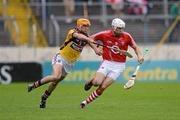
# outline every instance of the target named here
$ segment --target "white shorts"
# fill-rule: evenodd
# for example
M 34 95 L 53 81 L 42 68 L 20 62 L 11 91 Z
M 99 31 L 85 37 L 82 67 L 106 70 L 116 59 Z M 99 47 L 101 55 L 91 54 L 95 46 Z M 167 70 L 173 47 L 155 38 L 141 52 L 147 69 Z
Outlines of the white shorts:
M 102 73 L 107 77 L 109 77 L 113 79 L 113 80 L 117 80 L 117 79 L 124 70 L 125 68 L 125 63 L 116 62 L 112 61 L 109 61 L 105 60 L 105 62 L 104 60 L 97 71 L 98 72 Z
M 55 54 L 57 55 L 52 59 L 52 65 L 57 64 L 59 64 L 63 66 L 62 76 L 66 75 L 66 74 L 71 72 L 74 66 L 74 61 L 73 63 L 68 61 L 59 54 Z

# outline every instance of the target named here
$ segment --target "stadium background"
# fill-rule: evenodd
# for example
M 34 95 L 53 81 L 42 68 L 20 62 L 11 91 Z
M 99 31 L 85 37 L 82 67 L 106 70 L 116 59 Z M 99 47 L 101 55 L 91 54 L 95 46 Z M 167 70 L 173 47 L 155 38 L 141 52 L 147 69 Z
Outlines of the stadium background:
M 180 19 L 178 9 L 180 12 L 180 4 L 179 0 L 124 0 L 124 2 L 119 4 L 120 9 L 115 10 L 112 6 L 111 0 L 74 0 L 74 7 L 72 3 L 69 7 L 74 8 L 73 13 L 66 14 L 65 10 L 67 6 L 65 6 L 64 1 L 60 0 L 0 0 L 0 100 L 0 119 L 18 119 L 27 118 L 18 114 L 23 111 L 16 112 L 15 106 L 19 103 L 24 103 L 21 100 L 12 102 L 12 109 L 8 110 L 5 105 L 8 105 L 7 101 L 13 99 L 20 93 L 27 94 L 26 92 L 22 92 L 27 84 L 41 78 L 43 76 L 50 74 L 52 69 L 50 61 L 58 49 L 58 46 L 63 43 L 66 34 L 69 29 L 75 26 L 75 19 L 82 17 L 86 17 L 90 19 L 92 24 L 91 29 L 91 34 L 110 28 L 111 20 L 116 17 L 122 18 L 126 23 L 125 31 L 130 32 L 141 48 L 150 48 L 150 53 L 145 58 L 145 62 L 139 72 L 137 79 L 137 87 L 133 88 L 129 93 L 130 94 L 128 99 L 133 99 L 142 89 L 146 94 L 150 91 L 145 88 L 154 89 L 158 94 L 150 97 L 161 97 L 160 104 L 166 98 L 171 100 L 167 106 L 173 106 L 174 109 L 170 107 L 174 112 L 166 117 L 151 117 L 148 119 L 177 120 L 180 115 L 177 111 L 175 104 L 179 104 L 176 100 L 180 98 L 177 94 L 180 90 L 178 86 L 180 81 L 180 57 L 179 53 L 180 49 L 179 45 L 180 43 Z M 83 51 L 83 52 L 73 71 L 65 80 L 63 86 L 67 89 L 71 89 L 73 85 L 78 85 L 77 89 L 83 89 L 83 83 L 93 77 L 100 62 L 101 58 L 96 56 L 92 50 L 87 46 Z M 127 59 L 126 70 L 116 83 L 114 87 L 119 87 L 119 83 L 124 84 L 130 77 L 137 64 L 135 56 L 133 59 Z M 94 104 L 100 108 L 90 107 L 90 113 L 98 116 L 99 119 L 106 119 L 104 117 L 97 115 L 101 107 L 99 104 Z M 49 109 L 72 109 L 68 106 L 57 103 L 61 107 L 57 107 L 55 103 Z M 147 109 L 144 109 L 137 114 L 145 113 L 145 116 L 137 116 L 137 119 L 145 119 L 147 114 Z M 64 119 L 78 119 L 78 115 L 67 116 L 69 115 L 65 113 Z M 30 108 L 32 112 L 26 115 L 35 114 L 34 110 L 37 100 L 33 98 L 33 107 Z M 169 91 L 157 91 L 164 88 L 165 89 L 173 88 L 173 92 L 169 90 Z M 75 105 L 70 104 L 73 106 L 73 112 L 80 114 L 76 109 Z M 104 96 L 100 102 L 109 103 Z M 14 112 L 14 114 L 7 116 L 8 112 L 7 111 Z M 64 98 L 65 97 L 64 90 L 60 91 Z M 56 116 L 56 111 L 54 119 L 59 119 L 62 117 Z M 88 117 L 84 118 L 80 115 L 79 119 L 88 119 Z M 30 95 L 25 95 L 30 102 Z M 51 119 L 51 118 L 45 115 L 44 119 Z M 123 91 L 121 91 L 122 96 L 127 94 Z M 166 112 L 159 108 L 160 113 Z M 93 108 L 98 110 L 92 113 Z M 55 92 L 59 99 L 60 95 L 56 92 Z M 164 92 L 168 95 L 161 96 Z M 121 113 L 123 119 L 127 117 L 123 117 L 124 113 Z M 113 119 L 119 119 L 115 115 Z M 133 119 L 134 117 L 130 117 L 126 119 Z M 129 51 L 134 54 L 131 48 Z M 114 89 L 109 89 L 116 93 Z M 164 109 L 169 109 L 162 105 Z M 13 90 L 18 93 L 12 93 Z M 122 106 L 124 108 L 130 105 Z M 35 93 L 39 94 L 40 90 Z M 111 93 L 107 92 L 107 96 Z M 81 95 L 77 95 L 82 99 Z M 65 100 L 63 104 L 67 104 Z M 129 103 L 133 104 L 133 100 Z M 81 101 L 74 101 L 76 103 Z M 122 103 L 119 101 L 118 105 Z M 8 98 L 3 100 L 2 98 Z

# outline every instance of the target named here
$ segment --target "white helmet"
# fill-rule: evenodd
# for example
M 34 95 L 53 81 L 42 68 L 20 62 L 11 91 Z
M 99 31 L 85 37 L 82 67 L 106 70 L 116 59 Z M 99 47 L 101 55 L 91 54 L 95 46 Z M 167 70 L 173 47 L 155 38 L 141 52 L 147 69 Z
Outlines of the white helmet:
M 119 18 L 116 18 L 112 20 L 112 24 L 111 25 L 115 27 L 124 28 L 125 28 L 125 22 Z

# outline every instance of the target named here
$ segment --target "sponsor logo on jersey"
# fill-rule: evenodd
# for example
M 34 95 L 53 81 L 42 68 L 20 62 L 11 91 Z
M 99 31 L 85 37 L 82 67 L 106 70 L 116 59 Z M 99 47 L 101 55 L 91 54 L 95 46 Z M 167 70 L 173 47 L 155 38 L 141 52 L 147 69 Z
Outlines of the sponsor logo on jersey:
M 74 43 L 70 46 L 70 47 L 79 52 L 81 52 L 83 48 L 83 47 L 78 45 Z

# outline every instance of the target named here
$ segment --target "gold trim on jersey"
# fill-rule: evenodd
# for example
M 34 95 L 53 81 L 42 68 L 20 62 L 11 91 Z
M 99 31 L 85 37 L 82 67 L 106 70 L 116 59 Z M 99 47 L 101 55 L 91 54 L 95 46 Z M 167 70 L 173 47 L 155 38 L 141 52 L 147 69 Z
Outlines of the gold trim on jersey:
M 73 35 L 75 32 L 79 32 L 75 29 L 70 29 L 72 30 L 69 30 L 64 43 L 60 48 L 61 49 L 57 52 L 60 54 L 66 59 L 71 62 L 75 62 L 79 57 L 83 49 L 83 47 L 88 43 L 85 41 L 83 41 L 73 37 Z

